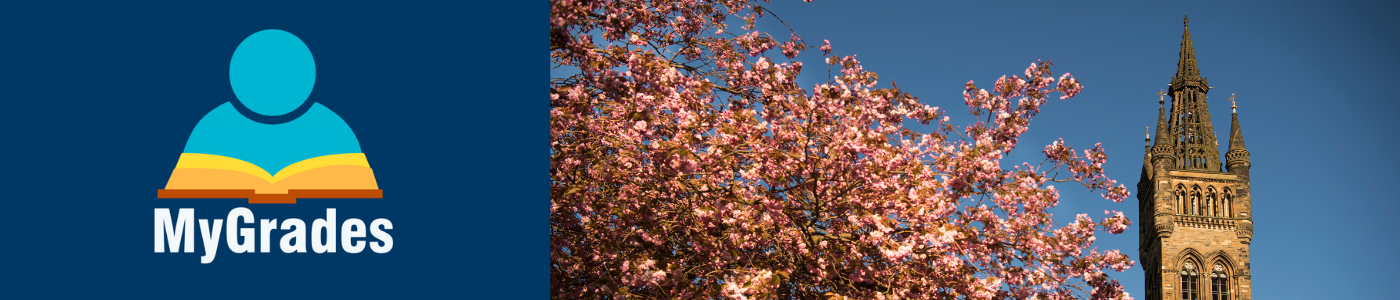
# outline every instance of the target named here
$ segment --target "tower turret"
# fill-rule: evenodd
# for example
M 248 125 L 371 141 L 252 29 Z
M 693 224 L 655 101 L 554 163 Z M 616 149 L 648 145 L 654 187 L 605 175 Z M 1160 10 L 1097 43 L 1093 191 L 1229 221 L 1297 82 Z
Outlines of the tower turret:
M 1172 189 L 1165 181 L 1155 180 L 1155 178 L 1166 178 L 1169 171 L 1173 169 L 1177 163 L 1175 147 L 1176 141 L 1171 137 L 1169 124 L 1166 115 L 1164 93 L 1159 93 L 1159 114 L 1155 141 L 1151 148 L 1152 158 L 1152 179 L 1148 183 L 1153 186 L 1152 223 L 1153 231 L 1159 237 L 1171 237 L 1174 228 L 1173 217 L 1174 208 L 1170 206 L 1172 194 L 1162 193 L 1156 191 L 1168 191 Z
M 1230 99 L 1232 103 L 1232 118 L 1229 143 L 1226 155 L 1227 166 L 1227 170 L 1231 173 L 1246 177 L 1249 177 L 1250 159 L 1250 155 L 1246 148 L 1242 135 L 1237 113 L 1237 108 L 1233 93 Z

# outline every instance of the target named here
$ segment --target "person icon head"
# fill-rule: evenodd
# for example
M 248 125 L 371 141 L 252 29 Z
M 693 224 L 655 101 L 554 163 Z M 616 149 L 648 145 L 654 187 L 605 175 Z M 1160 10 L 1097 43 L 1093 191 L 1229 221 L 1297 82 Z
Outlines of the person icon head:
M 234 50 L 229 66 L 229 83 L 236 99 L 226 102 L 209 112 L 195 126 L 165 188 L 158 193 L 163 198 L 248 198 L 251 203 L 295 203 L 297 198 L 382 198 L 375 177 L 353 131 L 341 117 L 319 103 L 308 103 L 316 78 L 315 61 L 307 45 L 296 36 L 284 30 L 269 29 L 256 32 L 245 38 Z
M 300 38 L 286 31 L 274 29 L 268 29 L 254 33 L 243 40 L 235 50 L 229 64 L 229 81 L 237 100 L 250 111 L 264 116 L 278 116 L 287 114 L 302 106 L 308 99 L 314 87 L 316 76 L 315 62 L 310 50 Z

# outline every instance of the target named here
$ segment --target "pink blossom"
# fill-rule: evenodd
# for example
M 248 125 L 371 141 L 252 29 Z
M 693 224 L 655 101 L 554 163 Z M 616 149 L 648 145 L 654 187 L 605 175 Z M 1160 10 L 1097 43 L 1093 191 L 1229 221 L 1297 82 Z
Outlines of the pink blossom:
M 899 89 L 880 87 L 876 73 L 865 70 L 855 55 L 834 56 L 828 39 L 820 47 L 831 75 L 805 88 L 794 82 L 804 71 L 798 58 L 807 45 L 793 32 L 785 42 L 751 28 L 763 20 L 753 3 L 680 1 L 657 6 L 652 2 L 551 0 L 551 65 L 577 67 L 579 74 L 550 80 L 550 249 L 552 298 L 700 298 L 765 299 L 778 297 L 780 290 L 822 291 L 853 299 L 915 299 L 943 297 L 932 291 L 952 291 L 971 299 L 1126 298 L 1121 286 L 1104 271 L 1125 271 L 1135 263 L 1118 250 L 1101 251 L 1093 246 L 1100 231 L 1118 235 L 1132 225 L 1122 212 L 1109 210 L 1099 221 L 1080 213 L 1072 223 L 1056 225 L 1047 209 L 1058 205 L 1062 191 L 1052 181 L 1078 185 L 1116 203 L 1130 196 L 1125 186 L 1104 175 L 1107 154 L 1101 145 L 1077 150 L 1061 139 L 1043 147 L 1044 165 L 1004 161 L 1054 92 L 1068 100 L 1082 91 L 1083 85 L 1067 73 L 1055 77 L 1049 61 L 1036 61 L 1019 74 L 998 77 L 989 88 L 966 81 L 963 96 L 971 124 L 953 124 L 947 112 Z M 926 132 L 916 131 L 909 121 L 939 124 Z M 725 32 L 726 22 L 744 24 L 736 37 Z

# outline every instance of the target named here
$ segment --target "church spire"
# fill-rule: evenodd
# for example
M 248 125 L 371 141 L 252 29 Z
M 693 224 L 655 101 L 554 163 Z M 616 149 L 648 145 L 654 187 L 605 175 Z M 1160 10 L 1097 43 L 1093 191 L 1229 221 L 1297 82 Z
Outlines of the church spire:
M 1199 81 L 1203 86 L 1205 82 L 1205 78 L 1201 77 L 1197 64 L 1196 58 L 1189 28 L 1189 16 L 1184 18 L 1184 32 L 1182 37 L 1181 48 L 1179 55 L 1178 69 L 1172 81 L 1174 87 L 1182 83 L 1189 81 Z
M 1167 116 L 1166 140 L 1172 147 L 1176 161 L 1172 169 L 1189 170 L 1199 170 L 1220 172 L 1222 167 L 1216 134 L 1212 125 L 1207 102 L 1207 94 L 1210 89 L 1205 78 L 1200 76 L 1189 28 L 1189 19 L 1186 19 L 1182 43 L 1177 72 L 1170 85 L 1169 94 L 1173 98 L 1172 107 Z

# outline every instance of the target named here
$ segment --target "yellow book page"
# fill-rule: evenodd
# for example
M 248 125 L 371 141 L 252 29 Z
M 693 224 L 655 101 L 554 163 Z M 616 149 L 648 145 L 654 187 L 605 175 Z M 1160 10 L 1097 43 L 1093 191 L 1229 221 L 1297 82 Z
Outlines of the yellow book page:
M 356 166 L 370 168 L 364 153 L 349 153 L 329 155 L 312 158 L 297 162 L 278 171 L 276 175 L 271 174 L 265 170 L 251 163 L 235 158 L 219 155 L 196 153 L 182 153 L 175 169 L 212 169 L 236 171 L 252 175 L 271 183 L 285 179 L 306 171 L 329 166 Z

